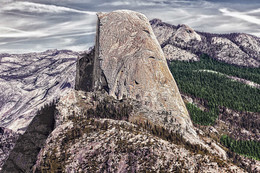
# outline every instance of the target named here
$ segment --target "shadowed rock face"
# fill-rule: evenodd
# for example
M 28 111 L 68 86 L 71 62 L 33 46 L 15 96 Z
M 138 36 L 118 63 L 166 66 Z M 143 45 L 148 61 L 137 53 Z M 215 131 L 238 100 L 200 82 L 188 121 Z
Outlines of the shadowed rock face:
M 1 127 L 0 128 L 0 173 L 2 169 L 2 167 L 8 156 L 10 152 L 14 147 L 16 141 L 19 135 L 11 130 Z
M 75 89 L 78 90 L 91 91 L 92 89 L 93 70 L 94 57 L 95 49 L 92 49 L 91 51 L 78 58 L 76 66 L 76 74 L 75 85 Z
M 43 147 L 47 138 L 54 128 L 54 111 L 55 107 L 54 105 L 50 105 L 43 108 L 34 118 L 31 122 L 26 131 L 23 135 L 19 136 L 18 140 L 16 142 L 15 146 L 11 152 L 8 158 L 3 166 L 2 171 L 4 173 L 12 173 L 31 172 L 31 167 L 35 164 L 37 157 L 37 155 L 42 147 Z

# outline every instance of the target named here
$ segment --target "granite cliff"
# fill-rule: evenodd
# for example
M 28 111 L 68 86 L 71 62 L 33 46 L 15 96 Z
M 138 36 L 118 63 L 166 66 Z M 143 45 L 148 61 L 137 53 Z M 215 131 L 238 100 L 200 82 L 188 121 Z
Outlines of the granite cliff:
M 192 126 L 192 124 L 185 106 L 183 102 L 177 86 L 168 68 L 166 60 L 159 44 L 155 36 L 147 18 L 142 14 L 129 11 L 117 11 L 106 14 L 99 13 L 98 18 L 96 42 L 95 49 L 89 54 L 78 60 L 76 83 L 75 88 L 87 91 L 93 91 L 103 89 L 107 91 L 109 95 L 117 99 L 128 98 L 135 99 L 139 101 L 150 110 L 162 114 L 152 118 L 146 116 L 142 116 L 143 119 L 151 121 L 156 124 L 166 126 L 171 130 L 176 131 L 180 131 L 185 137 L 196 138 L 196 133 Z M 168 113 L 166 122 L 166 111 Z M 134 120 L 135 116 L 130 118 Z

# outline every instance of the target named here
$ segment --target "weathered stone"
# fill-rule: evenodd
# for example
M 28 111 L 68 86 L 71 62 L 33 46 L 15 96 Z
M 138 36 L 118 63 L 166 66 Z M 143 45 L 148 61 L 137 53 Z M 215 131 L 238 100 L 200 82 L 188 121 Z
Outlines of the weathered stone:
M 167 44 L 164 48 L 163 46 L 163 51 L 167 60 L 172 61 L 172 60 L 189 61 L 198 61 L 199 59 L 199 57 L 197 55 L 185 50 L 179 48 L 170 44 Z
M 125 10 L 121 10 L 108 13 L 99 13 L 98 17 L 97 32 L 95 50 L 94 69 L 93 73 L 94 79 L 93 89 L 96 90 L 103 88 L 107 86 L 108 94 L 118 99 L 121 99 L 125 97 L 135 99 L 141 101 L 143 105 L 146 105 L 149 109 L 159 113 L 157 117 L 149 117 L 150 121 L 154 121 L 154 123 L 163 125 L 167 124 L 171 130 L 178 131 L 184 135 L 184 136 L 189 133 L 196 137 L 196 134 L 192 127 L 192 124 L 188 113 L 181 97 L 177 86 L 173 77 L 168 68 L 166 60 L 162 50 L 155 36 L 147 18 L 142 14 L 136 12 Z M 167 114 L 169 120 L 165 121 L 165 118 L 163 114 Z M 174 121 L 174 125 L 170 126 L 170 121 Z
M 201 41 L 201 39 L 200 35 L 196 33 L 193 29 L 186 25 L 183 24 L 179 26 L 176 32 L 172 38 L 170 39 L 175 40 L 179 40 L 177 39 L 184 41 L 184 42 L 188 42 L 192 40 Z
M 168 24 L 163 22 L 159 19 L 154 19 L 150 21 L 150 23 L 153 29 L 155 35 L 159 43 L 162 47 L 163 48 L 167 43 L 168 45 L 168 43 L 172 36 L 173 37 L 177 30 L 177 27 L 173 25 Z

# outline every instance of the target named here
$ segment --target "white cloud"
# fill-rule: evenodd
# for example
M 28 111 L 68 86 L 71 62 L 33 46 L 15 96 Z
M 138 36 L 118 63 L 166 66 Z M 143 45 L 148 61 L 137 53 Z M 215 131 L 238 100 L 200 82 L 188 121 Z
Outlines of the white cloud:
M 199 31 L 218 33 L 223 33 L 240 32 L 249 33 L 260 37 L 260 29 L 259 25 L 260 15 L 260 6 L 250 4 L 251 1 L 246 4 L 236 3 L 228 3 L 231 1 L 222 2 L 203 0 L 111 0 L 35 0 L 0 0 L 0 52 L 18 53 L 33 51 L 43 51 L 47 49 L 63 49 L 86 50 L 87 47 L 94 46 L 96 22 L 96 16 L 94 11 L 111 11 L 121 9 L 129 9 L 138 11 L 146 15 L 149 19 L 158 18 L 165 22 L 175 25 L 182 24 L 186 24 Z
M 116 2 L 109 2 L 101 4 L 98 5 L 101 6 L 109 6 L 107 5 L 112 6 L 117 6 L 130 5 L 130 2 L 125 1 L 127 2 L 118 1 L 114 1 Z
M 41 37 L 46 36 L 48 35 L 40 31 L 24 31 L 13 28 L 5 27 L 0 27 L 0 38 L 15 38 L 32 37 Z
M 87 11 L 83 11 L 71 8 L 54 5 L 49 5 L 36 3 L 30 2 L 11 2 L 13 3 L 8 3 L 4 5 L 1 9 L 5 11 L 9 11 L 16 10 L 24 12 L 39 13 L 62 13 L 69 12 L 80 13 L 85 14 L 94 15 L 97 13 L 95 12 Z
M 222 15 L 229 16 L 236 18 L 252 23 L 260 25 L 260 18 L 258 17 L 248 15 L 246 12 L 243 12 L 231 11 L 226 8 L 222 8 L 218 10 L 224 14 Z
M 248 14 L 260 13 L 260 8 L 252 10 L 251 10 L 245 13 Z

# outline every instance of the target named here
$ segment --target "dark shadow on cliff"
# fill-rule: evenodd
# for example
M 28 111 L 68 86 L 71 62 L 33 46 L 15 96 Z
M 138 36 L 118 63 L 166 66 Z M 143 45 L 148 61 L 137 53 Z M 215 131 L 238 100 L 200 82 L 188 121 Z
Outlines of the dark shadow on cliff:
M 55 121 L 54 118 L 55 104 L 53 103 L 49 105 L 45 105 L 38 113 L 32 121 L 28 127 L 25 133 L 19 137 L 16 144 L 14 148 L 11 152 L 8 159 L 7 160 L 4 165 L 3 168 L 2 172 L 5 173 L 10 173 L 10 172 L 14 173 L 19 172 L 19 173 L 24 172 L 31 172 L 32 167 L 35 163 L 37 159 L 37 156 L 40 150 L 44 145 L 46 140 L 49 135 L 53 130 Z

